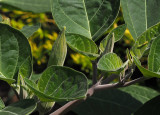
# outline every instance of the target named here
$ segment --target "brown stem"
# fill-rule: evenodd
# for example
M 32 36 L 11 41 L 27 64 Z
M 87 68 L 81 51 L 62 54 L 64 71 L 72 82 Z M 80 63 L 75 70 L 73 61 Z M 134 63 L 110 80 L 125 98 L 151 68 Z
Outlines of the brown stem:
M 93 74 L 92 79 L 93 85 L 97 83 L 97 61 L 95 60 L 96 61 L 92 61 Z

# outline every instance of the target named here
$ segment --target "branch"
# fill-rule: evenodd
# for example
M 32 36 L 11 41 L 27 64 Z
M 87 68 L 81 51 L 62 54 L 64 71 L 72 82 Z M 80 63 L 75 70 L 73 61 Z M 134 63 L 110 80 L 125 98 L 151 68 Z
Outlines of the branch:
M 92 61 L 92 65 L 93 71 L 92 81 L 93 85 L 97 83 L 97 61 L 95 60 L 96 61 Z
M 131 85 L 135 83 L 137 83 L 145 80 L 149 78 L 140 77 L 140 78 L 135 79 L 131 81 L 124 83 L 124 84 L 120 82 L 118 83 L 111 84 L 99 85 L 100 82 L 98 82 L 90 88 L 88 90 L 86 98 L 84 99 L 77 100 L 71 101 L 66 104 L 54 112 L 49 115 L 63 115 L 69 111 L 75 106 L 81 103 L 87 99 L 88 97 L 92 96 L 95 91 L 100 90 L 104 90 L 111 89 L 115 88 L 124 87 Z
M 148 78 L 141 77 L 136 79 L 135 79 L 131 81 L 123 83 L 121 82 L 111 84 L 99 85 L 96 87 L 95 86 L 95 90 L 100 90 L 113 89 L 114 88 L 125 87 L 133 84 L 136 83 L 146 80 Z

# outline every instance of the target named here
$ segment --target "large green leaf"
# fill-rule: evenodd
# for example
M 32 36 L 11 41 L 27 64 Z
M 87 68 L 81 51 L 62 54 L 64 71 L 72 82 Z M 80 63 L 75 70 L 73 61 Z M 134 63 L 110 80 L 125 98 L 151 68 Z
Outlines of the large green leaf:
M 122 60 L 119 58 L 121 57 L 119 57 L 114 53 L 108 53 L 106 54 L 100 58 L 100 59 L 97 65 L 98 69 L 102 70 L 103 71 L 115 73 L 118 73 L 123 70 L 124 66 L 122 66 L 123 64 Z
M 34 24 L 36 25 L 28 26 L 24 26 L 20 31 L 28 38 L 32 36 L 40 27 L 40 24 Z
M 115 42 L 119 41 L 123 36 L 126 29 L 126 24 L 119 26 L 111 31 L 101 42 L 100 45 L 99 49 L 100 47 L 101 52 L 104 52 L 105 49 L 109 40 L 112 36 L 112 34 L 114 34 Z
M 31 60 L 32 58 L 30 46 L 27 39 L 22 33 L 6 24 L 4 24 L 0 23 L 0 57 L 0 79 L 3 80 L 4 80 L 10 84 L 15 81 L 13 78 L 17 79 L 17 73 L 18 73 L 20 68 L 24 62 L 25 62 L 27 57 L 30 57 Z M 29 72 L 28 76 L 25 77 L 29 77 L 32 71 L 29 71 Z M 29 67 L 27 68 L 31 68 L 33 67 Z M 30 65 L 29 63 L 28 65 Z
M 140 35 L 150 27 L 156 24 L 160 21 L 160 13 L 159 15 L 160 9 L 160 2 L 156 0 L 140 0 L 142 1 L 136 0 L 121 0 L 121 6 L 123 11 L 123 15 L 126 23 L 127 23 L 129 29 L 134 39 L 136 40 L 139 35 Z
M 52 51 L 48 62 L 48 66 L 54 65 L 58 65 L 63 66 L 66 56 L 67 52 L 67 47 L 65 35 L 65 28 L 64 28 L 61 34 L 56 40 L 53 45 Z
M 38 82 L 38 85 L 36 84 L 32 81 L 26 78 L 25 81 L 28 87 L 32 90 L 34 94 L 40 98 L 40 100 L 45 101 L 56 101 L 73 100 L 83 98 L 86 96 L 87 88 L 87 80 L 84 74 L 74 70 L 67 67 L 57 66 L 51 66 L 45 70 L 41 76 Z
M 136 56 L 139 58 L 141 58 L 148 47 L 149 47 L 151 40 L 159 35 L 160 35 L 160 23 L 158 23 L 158 24 L 152 27 L 151 27 L 141 35 L 139 36 L 131 50 L 134 54 Z
M 84 102 L 75 108 L 74 111 L 79 115 L 131 115 L 131 113 L 135 112 L 140 106 L 149 100 L 153 98 L 158 95 L 159 95 L 159 93 L 152 89 L 140 86 L 134 85 L 130 86 L 125 88 L 113 89 L 102 91 L 97 92 L 91 97 L 90 97 Z
M 35 12 L 36 13 L 47 12 L 51 12 L 50 1 L 51 0 L 0 0 L 0 4 L 1 3 L 13 6 L 22 10 Z
M 95 58 L 99 56 L 98 54 L 98 50 L 97 46 L 92 40 L 80 35 L 74 34 L 66 34 L 66 37 L 67 43 L 69 46 L 70 47 L 77 52 L 78 52 L 84 55 L 88 56 L 92 58 Z
M 68 27 L 67 28 L 67 32 L 72 33 L 79 34 L 91 39 L 95 41 L 96 40 L 102 35 L 103 35 L 106 30 L 108 29 L 115 19 L 118 13 L 120 4 L 120 0 L 52 0 L 51 6 L 52 4 L 52 13 L 55 20 L 60 29 L 64 26 Z
M 21 100 L 6 107 L 2 110 L 0 112 L 1 115 L 13 115 L 11 114 L 16 115 L 28 115 L 33 112 L 36 108 L 37 105 L 36 104 L 34 100 L 32 99 L 24 99 L 26 100 Z
M 151 71 L 156 72 L 160 72 L 160 36 L 158 36 L 153 42 L 151 46 L 150 51 L 148 58 L 148 69 Z
M 160 113 L 159 108 L 160 110 L 160 96 L 158 96 L 148 101 L 133 114 L 135 115 L 159 115 Z
M 160 78 L 160 73 L 151 71 L 147 69 L 142 66 L 141 65 L 140 61 L 137 59 L 138 58 L 134 56 L 134 58 L 133 56 L 134 62 L 138 68 L 142 73 L 144 77 L 155 77 Z

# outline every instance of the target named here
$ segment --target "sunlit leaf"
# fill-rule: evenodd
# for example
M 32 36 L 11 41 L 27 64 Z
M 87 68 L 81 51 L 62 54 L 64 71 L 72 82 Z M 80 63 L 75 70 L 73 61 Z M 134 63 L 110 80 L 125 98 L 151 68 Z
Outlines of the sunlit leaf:
M 106 31 L 111 25 L 115 19 L 118 13 L 120 4 L 120 0 L 76 0 L 52 0 L 52 4 L 51 2 L 52 8 L 52 13 L 55 20 L 59 28 L 62 29 L 64 25 L 65 27 L 66 25 L 67 31 L 68 33 L 72 33 L 82 35 L 95 41 L 96 40 L 106 32 Z
M 38 85 L 32 81 L 26 78 L 25 81 L 27 85 L 35 95 L 39 97 L 41 101 L 52 101 L 50 102 L 57 101 L 65 101 L 78 99 L 83 98 L 85 98 L 87 90 L 87 80 L 84 74 L 74 70 L 67 67 L 57 66 L 51 66 L 45 70 L 41 76 L 38 82 Z
M 126 66 L 123 66 L 123 63 L 121 59 L 120 60 L 120 56 L 119 58 L 115 53 L 108 53 L 106 54 L 100 58 L 100 59 L 97 65 L 98 69 L 102 70 L 103 71 L 115 73 L 117 73 L 121 72 L 124 68 Z
M 138 57 L 139 60 L 143 55 L 144 53 L 150 45 L 150 43 L 154 37 L 155 39 L 159 34 L 160 36 L 160 23 L 158 23 L 158 24 L 152 27 L 151 27 L 148 29 L 143 33 L 141 33 L 143 34 L 139 36 L 131 50 L 134 54 L 134 55 Z
M 0 23 L 0 57 L 0 79 L 3 80 L 4 80 L 10 84 L 16 80 L 13 79 L 16 79 L 18 77 L 17 74 L 18 73 L 20 68 L 26 60 L 27 57 L 32 57 L 31 52 L 30 46 L 27 39 L 26 38 L 22 33 L 6 24 L 4 24 Z M 33 68 L 31 67 L 26 67 L 29 68 Z M 31 71 L 28 72 L 31 74 Z M 29 66 L 31 65 L 29 64 L 28 64 Z M 26 71 L 28 71 L 27 69 Z
M 92 40 L 80 35 L 74 34 L 67 34 L 66 37 L 67 43 L 69 46 L 70 47 L 77 52 L 78 52 L 91 58 L 95 58 L 99 56 L 98 51 L 97 45 L 92 41 Z
M 160 7 L 160 2 L 159 2 L 156 0 L 140 0 L 142 1 L 136 0 L 121 0 L 121 5 L 123 13 L 123 15 L 125 22 L 126 22 L 129 29 L 134 39 L 136 40 L 138 36 L 139 36 L 150 27 L 156 24 L 160 21 L 160 13 L 159 15 Z

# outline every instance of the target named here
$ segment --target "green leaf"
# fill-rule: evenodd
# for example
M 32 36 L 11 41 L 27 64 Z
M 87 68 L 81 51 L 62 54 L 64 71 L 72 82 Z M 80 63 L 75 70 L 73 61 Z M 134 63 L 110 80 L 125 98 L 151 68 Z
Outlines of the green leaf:
M 159 24 L 152 26 L 154 27 L 151 27 L 141 35 L 139 36 L 131 50 L 134 54 L 139 60 L 143 55 L 145 51 L 146 51 L 150 44 L 151 40 L 159 35 L 160 35 L 160 23 L 157 23 Z
M 155 77 L 160 78 L 160 73 L 154 72 L 151 71 L 147 69 L 142 66 L 141 65 L 140 61 L 137 59 L 138 58 L 134 56 L 134 58 L 133 56 L 134 62 L 145 78 L 146 77 Z
M 99 56 L 98 51 L 97 45 L 92 40 L 80 35 L 74 34 L 66 34 L 66 37 L 67 43 L 69 46 L 71 48 L 77 52 L 78 52 L 91 58 L 95 58 Z
M 54 65 L 58 65 L 63 66 L 66 56 L 67 52 L 67 47 L 65 35 L 65 29 L 67 28 L 64 28 L 61 34 L 56 40 L 53 45 L 52 51 L 48 62 L 48 66 Z
M 159 109 L 160 105 L 159 101 L 160 103 L 160 96 L 158 96 L 148 101 L 133 114 L 136 115 L 159 115 L 160 113 Z
M 25 77 L 29 78 L 32 72 L 32 61 L 31 57 L 30 57 L 26 58 L 26 59 L 22 65 L 20 66 L 19 70 L 19 74 L 24 78 Z
M 159 94 L 158 92 L 152 89 L 140 86 L 134 85 L 126 87 L 125 88 L 113 89 L 102 91 L 97 92 L 91 97 L 90 97 L 84 102 L 76 107 L 74 110 L 78 115 L 106 115 L 107 112 L 107 115 L 130 115 L 134 112 L 146 102 Z
M 45 113 L 46 113 L 52 109 L 55 103 L 56 102 L 43 102 L 39 101 L 41 102 L 37 103 L 37 108 L 39 112 L 44 114 Z
M 100 45 L 99 49 L 100 47 L 101 52 L 104 52 L 105 49 L 109 40 L 112 36 L 113 32 L 114 34 L 115 42 L 119 41 L 123 36 L 126 29 L 126 24 L 119 26 L 111 31 L 101 42 Z
M 39 97 L 41 101 L 52 101 L 50 102 L 57 101 L 66 101 L 78 99 L 83 98 L 85 98 L 87 90 L 87 80 L 84 74 L 74 70 L 67 67 L 57 66 L 51 66 L 45 70 L 40 78 L 38 82 L 38 86 L 32 81 L 26 78 L 25 77 L 25 82 L 27 85 L 35 95 Z
M 154 40 L 151 46 L 148 58 L 148 68 L 150 71 L 157 72 L 160 74 L 160 36 L 159 36 L 155 39 Z
M 26 60 L 26 57 L 32 57 L 31 52 L 30 46 L 27 39 L 22 33 L 17 30 L 13 28 L 8 25 L 0 23 L 0 57 L 0 79 L 3 80 L 4 80 L 10 84 L 14 82 L 17 77 L 17 73 L 19 72 L 19 69 Z M 29 63 L 28 65 L 30 65 Z M 29 66 L 28 68 L 30 68 Z
M 16 115 L 28 115 L 34 111 L 35 110 L 37 105 L 36 104 L 34 100 L 32 99 L 24 99 L 26 100 L 21 100 L 6 107 L 2 110 L 1 109 L 0 114 L 9 115 L 13 115 L 11 114 Z
M 28 38 L 32 36 L 40 27 L 40 24 L 34 24 L 36 25 L 28 26 L 24 26 L 20 31 Z
M 36 13 L 49 12 L 51 11 L 50 2 L 50 0 L 26 0 L 28 1 L 24 0 L 1 0 L 0 3 L 1 3 L 13 6 L 22 10 L 27 11 L 31 11 Z
M 5 109 L 5 105 L 2 99 L 0 97 L 0 109 L 1 111 L 4 107 Z
M 122 71 L 124 69 L 122 60 L 119 58 L 121 57 L 119 57 L 114 53 L 108 53 L 106 54 L 100 58 L 100 59 L 97 65 L 98 69 L 102 70 L 103 71 L 114 73 L 118 73 Z
M 140 35 L 150 27 L 156 24 L 160 21 L 160 13 L 159 15 L 160 7 L 160 2 L 159 2 L 156 0 L 145 0 L 141 1 L 135 0 L 121 0 L 121 6 L 123 11 L 123 15 L 124 19 L 127 24 L 130 31 L 134 39 L 136 40 L 139 35 Z
M 120 0 L 89 0 L 66 0 L 52 0 L 52 4 L 51 2 L 52 8 L 52 13 L 55 20 L 59 28 L 62 29 L 63 26 L 66 26 L 67 30 L 68 33 L 72 33 L 81 35 L 91 39 L 95 41 L 96 40 L 101 36 L 103 35 L 113 22 L 115 19 L 118 13 L 120 5 Z

